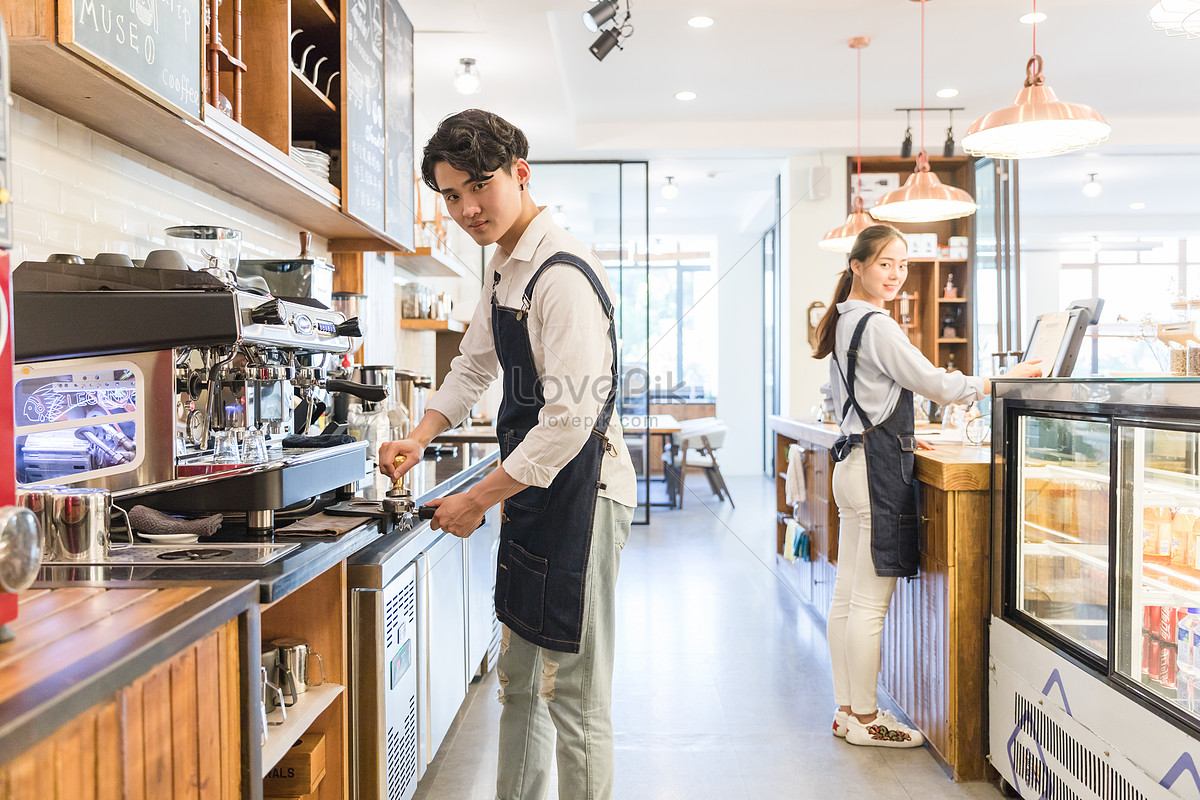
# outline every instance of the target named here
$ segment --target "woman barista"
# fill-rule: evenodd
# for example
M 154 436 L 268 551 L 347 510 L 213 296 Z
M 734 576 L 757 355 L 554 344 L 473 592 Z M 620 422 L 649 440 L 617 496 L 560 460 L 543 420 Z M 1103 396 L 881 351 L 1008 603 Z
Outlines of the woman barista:
M 839 556 L 828 630 L 836 703 L 833 732 L 853 744 L 911 748 L 923 744 L 923 735 L 876 706 L 882 626 L 897 579 L 916 575 L 918 560 L 916 484 L 913 477 L 915 449 L 913 391 L 944 404 L 978 400 L 991 391 L 989 380 L 935 367 L 909 341 L 883 307 L 896 296 L 907 279 L 907 245 L 900 231 L 880 224 L 866 229 L 857 236 L 829 310 L 818 325 L 817 359 L 832 354 L 829 389 L 836 409 L 840 409 L 842 435 L 834 445 L 833 495 L 840 511 Z M 1039 377 L 1042 371 L 1035 363 L 1021 363 L 1007 373 L 1012 377 Z

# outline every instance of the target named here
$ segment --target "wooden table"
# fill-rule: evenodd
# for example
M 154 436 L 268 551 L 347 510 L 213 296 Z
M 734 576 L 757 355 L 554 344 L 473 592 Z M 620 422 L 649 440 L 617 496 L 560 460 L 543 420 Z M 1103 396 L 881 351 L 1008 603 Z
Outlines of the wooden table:
M 655 414 L 646 415 L 622 415 L 621 421 L 625 434 L 642 433 L 650 437 L 662 437 L 664 445 L 671 435 L 681 430 L 681 423 L 671 414 Z M 644 521 L 635 521 L 635 524 L 649 524 L 651 506 L 674 507 L 673 502 L 655 503 L 650 499 L 651 477 L 649 440 L 643 451 L 643 474 L 647 483 L 647 513 Z M 666 481 L 665 475 L 661 480 Z

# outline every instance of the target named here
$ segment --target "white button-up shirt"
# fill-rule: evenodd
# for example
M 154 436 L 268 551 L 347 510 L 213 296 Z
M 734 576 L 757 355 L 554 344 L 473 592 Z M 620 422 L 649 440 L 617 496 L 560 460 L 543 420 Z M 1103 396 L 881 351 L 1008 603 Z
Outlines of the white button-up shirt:
M 892 317 L 885 313 L 876 316 L 867 324 L 859 347 L 855 379 L 855 396 L 873 425 L 883 424 L 896 408 L 902 390 L 906 388 L 942 404 L 976 401 L 984 397 L 985 381 L 982 377 L 968 376 L 960 372 L 949 372 L 932 364 L 908 339 Z M 836 415 L 841 415 L 848 396 L 838 365 L 844 373 L 847 369 L 847 353 L 854 331 L 864 314 L 881 311 L 879 307 L 862 300 L 848 300 L 836 305 L 840 315 L 837 321 L 835 346 L 830 365 L 830 388 Z M 840 430 L 846 435 L 863 433 L 863 425 L 852 405 L 840 423 Z
M 547 488 L 561 470 L 580 452 L 599 416 L 611 385 L 613 358 L 608 319 L 590 282 L 582 271 L 570 265 L 557 265 L 544 272 L 536 284 L 526 322 L 534 364 L 543 385 L 545 403 L 534 427 L 503 463 L 505 470 L 520 483 Z M 500 366 L 494 344 L 491 311 L 492 283 L 496 272 L 501 277 L 494 290 L 499 305 L 521 309 L 525 289 L 538 268 L 551 256 L 562 251 L 578 256 L 591 266 L 611 301 L 613 293 L 603 266 L 589 248 L 558 226 L 544 207 L 530 224 L 510 254 L 498 247 L 487 268 L 484 288 L 449 374 L 428 403 L 428 408 L 444 414 L 452 425 L 462 422 L 491 383 L 499 376 Z M 615 405 L 606 432 L 611 448 L 602 458 L 600 495 L 632 508 L 637 504 L 636 474 L 624 440 L 618 409 Z

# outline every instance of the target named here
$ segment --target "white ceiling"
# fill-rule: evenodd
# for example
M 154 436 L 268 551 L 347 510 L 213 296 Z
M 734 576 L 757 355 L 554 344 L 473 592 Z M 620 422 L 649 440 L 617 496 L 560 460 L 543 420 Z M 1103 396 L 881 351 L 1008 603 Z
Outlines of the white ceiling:
M 678 177 L 682 192 L 669 214 L 687 217 L 686 193 L 707 204 L 715 196 L 740 209 L 768 198 L 784 157 L 812 151 L 845 152 L 855 148 L 855 54 L 846 44 L 851 36 L 870 35 L 873 43 L 863 52 L 863 145 L 866 152 L 895 151 L 905 123 L 894 107 L 920 104 L 920 3 L 903 0 L 636 0 L 631 7 L 635 33 L 600 63 L 586 49 L 595 36 L 584 28 L 579 15 L 593 6 L 584 0 L 402 0 L 416 30 L 415 86 L 419 142 L 444 115 L 475 105 L 495 111 L 526 130 L 533 144 L 531 159 L 649 159 L 655 190 L 667 173 Z M 1049 16 L 1036 30 L 1049 84 L 1063 100 L 1091 104 L 1112 122 L 1115 133 L 1097 154 L 1200 153 L 1200 43 L 1155 32 L 1145 17 L 1153 0 L 1040 0 L 1038 8 Z M 975 117 L 1009 103 L 1022 82 L 1033 30 L 1016 18 L 1032 8 L 1032 0 L 929 0 L 926 7 L 926 104 L 964 106 L 954 119 L 959 139 Z M 1051 159 L 1054 168 L 1031 169 L 1030 181 L 1042 181 L 1047 214 L 1059 206 L 1052 193 L 1074 192 L 1090 171 L 1101 172 L 1107 188 L 1096 207 L 1117 202 L 1123 169 L 1145 178 L 1147 162 L 1115 162 L 1101 171 L 1077 156 Z M 468 98 L 453 92 L 452 77 L 460 57 L 476 58 L 483 78 L 482 91 Z M 931 151 L 939 151 L 946 125 L 945 112 L 927 114 L 925 139 Z M 697 13 L 713 17 L 717 24 L 703 31 L 687 27 L 686 20 Z M 1179 170 L 1163 159 L 1154 174 L 1179 184 Z M 954 100 L 937 99 L 933 92 L 949 85 L 961 90 Z M 675 91 L 694 90 L 699 98 L 689 104 L 674 100 Z M 1195 210 L 1193 180 L 1178 194 Z

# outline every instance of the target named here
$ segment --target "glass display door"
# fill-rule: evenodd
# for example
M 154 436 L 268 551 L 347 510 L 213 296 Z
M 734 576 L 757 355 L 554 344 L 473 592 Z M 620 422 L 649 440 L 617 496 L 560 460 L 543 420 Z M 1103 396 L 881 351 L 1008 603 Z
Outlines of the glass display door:
M 1027 625 L 1080 650 L 1081 655 L 1107 661 L 1108 655 L 1111 427 L 1107 421 L 1061 417 L 1021 416 L 1017 421 L 1015 503 L 1016 558 L 1012 560 L 1016 591 L 1011 595 L 1013 612 Z
M 1117 657 L 1114 671 L 1164 700 L 1192 714 L 1200 713 L 1200 666 L 1194 656 L 1200 643 L 1200 506 L 1200 431 L 1118 423 L 1120 485 L 1118 495 Z

